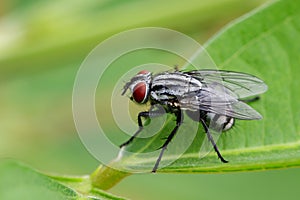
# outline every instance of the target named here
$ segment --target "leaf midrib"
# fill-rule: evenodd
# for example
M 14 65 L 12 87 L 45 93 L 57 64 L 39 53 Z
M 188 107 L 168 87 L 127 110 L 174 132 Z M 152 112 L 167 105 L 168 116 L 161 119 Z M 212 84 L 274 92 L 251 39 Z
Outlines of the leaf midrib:
M 295 149 L 300 146 L 300 140 L 296 142 L 292 142 L 280 144 L 273 145 L 275 144 L 262 146 L 257 147 L 241 148 L 225 150 L 222 151 L 222 155 L 235 155 L 243 153 L 251 153 L 268 152 L 272 153 L 272 151 L 277 150 L 283 150 L 283 149 L 287 150 L 291 149 Z M 156 158 L 148 158 L 146 159 L 130 160 L 130 164 L 134 165 L 140 163 L 140 164 L 153 162 Z M 181 156 L 180 159 L 189 158 L 198 158 L 200 154 L 196 153 L 186 153 Z M 166 155 L 163 160 L 174 160 L 175 156 Z M 215 153 L 214 152 L 210 152 L 206 157 L 215 157 Z M 123 162 L 126 163 L 126 161 Z M 139 161 L 141 162 L 136 162 Z

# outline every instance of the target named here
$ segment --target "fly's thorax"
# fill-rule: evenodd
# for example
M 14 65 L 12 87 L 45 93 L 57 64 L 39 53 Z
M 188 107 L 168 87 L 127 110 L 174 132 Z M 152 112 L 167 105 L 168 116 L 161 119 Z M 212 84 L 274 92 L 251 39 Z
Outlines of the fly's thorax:
M 154 76 L 153 77 L 152 83 L 150 91 L 151 98 L 159 102 L 179 99 L 184 96 L 184 95 L 193 93 L 202 89 L 202 83 L 198 80 L 187 74 L 185 74 L 181 72 L 173 72 L 171 73 L 167 72 L 163 72 L 165 73 L 158 74 Z

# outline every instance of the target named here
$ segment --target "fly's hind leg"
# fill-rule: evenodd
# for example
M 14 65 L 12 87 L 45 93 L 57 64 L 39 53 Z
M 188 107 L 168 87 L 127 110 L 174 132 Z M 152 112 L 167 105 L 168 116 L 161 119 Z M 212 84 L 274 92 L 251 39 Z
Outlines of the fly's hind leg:
M 203 126 L 207 136 L 209 140 L 213 146 L 214 149 L 217 154 L 219 159 L 224 163 L 228 163 L 228 161 L 224 159 L 219 150 L 218 149 L 218 148 L 211 134 L 207 125 L 203 119 L 201 118 L 200 117 L 200 121 L 202 125 Z

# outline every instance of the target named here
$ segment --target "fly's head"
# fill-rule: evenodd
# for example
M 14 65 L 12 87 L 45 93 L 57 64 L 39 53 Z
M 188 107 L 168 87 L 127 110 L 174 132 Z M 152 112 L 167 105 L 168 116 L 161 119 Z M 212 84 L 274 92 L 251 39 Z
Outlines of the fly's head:
M 131 96 L 130 99 L 136 102 L 136 103 L 143 104 L 147 102 L 148 101 L 150 86 L 151 80 L 152 78 L 151 73 L 145 70 L 141 71 L 136 75 L 127 83 L 125 85 L 123 89 L 122 95 L 124 95 L 129 88 L 131 92 Z

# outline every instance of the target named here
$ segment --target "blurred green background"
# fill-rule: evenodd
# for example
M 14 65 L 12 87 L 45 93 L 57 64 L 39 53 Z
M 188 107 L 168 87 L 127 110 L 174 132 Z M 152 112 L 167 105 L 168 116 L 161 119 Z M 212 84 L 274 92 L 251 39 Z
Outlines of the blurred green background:
M 143 1 L 131 0 L 127 1 L 107 0 L 98 1 L 94 0 L 87 1 L 79 0 L 26 0 L 1 0 L 0 5 L 0 137 L 0 158 L 14 158 L 22 161 L 42 171 L 56 173 L 74 174 L 78 175 L 91 173 L 99 164 L 86 150 L 80 141 L 75 129 L 72 116 L 72 89 L 77 70 L 88 53 L 100 42 L 116 33 L 133 28 L 147 26 L 155 26 L 169 28 L 179 31 L 203 43 L 230 21 L 263 4 L 265 0 L 242 1 L 236 0 L 195 1 L 191 0 L 185 1 Z M 110 191 L 115 194 L 134 199 L 280 199 L 298 199 L 300 193 L 297 184 L 300 177 L 300 169 L 289 169 L 273 171 L 224 174 L 196 174 L 191 175 L 161 174 L 152 174 L 136 175 L 128 177 Z M 98 99 L 97 110 L 105 109 L 103 102 Z M 109 88 L 106 93 L 97 94 L 101 97 L 108 96 Z M 114 123 L 109 120 L 105 120 L 107 127 Z M 149 59 L 153 54 L 146 54 L 145 60 Z M 125 64 L 134 66 L 131 61 Z M 109 79 L 104 84 L 109 85 Z M 169 65 L 176 64 L 169 61 Z

